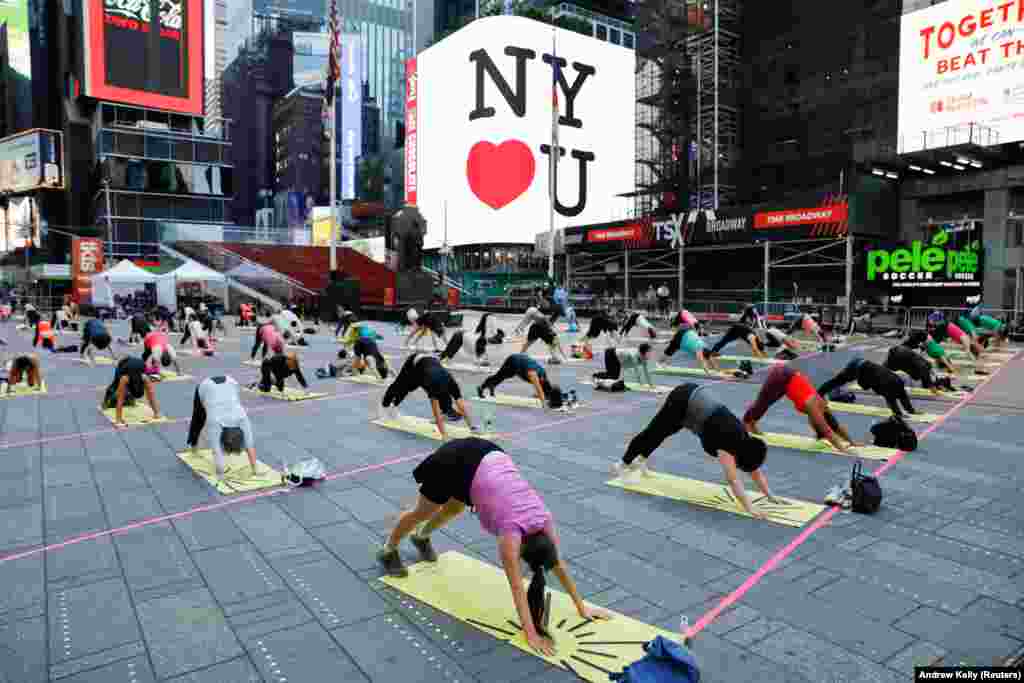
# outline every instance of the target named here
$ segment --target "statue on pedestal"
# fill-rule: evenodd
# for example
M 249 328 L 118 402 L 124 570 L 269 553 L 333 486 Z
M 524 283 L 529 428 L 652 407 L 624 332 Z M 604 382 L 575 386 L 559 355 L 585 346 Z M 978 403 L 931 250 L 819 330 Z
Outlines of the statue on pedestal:
M 419 271 L 422 266 L 422 254 L 427 225 L 425 220 L 416 206 L 408 204 L 394 214 L 391 225 L 391 232 L 392 248 L 396 252 L 398 261 L 396 269 L 398 272 Z

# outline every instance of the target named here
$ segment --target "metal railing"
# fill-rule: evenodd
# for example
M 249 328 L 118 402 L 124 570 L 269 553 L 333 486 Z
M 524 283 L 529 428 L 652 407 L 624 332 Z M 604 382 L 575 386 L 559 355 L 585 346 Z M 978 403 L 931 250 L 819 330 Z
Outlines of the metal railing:
M 313 298 L 318 294 L 288 276 L 247 259 L 231 251 L 208 242 L 175 242 L 174 248 L 190 258 L 225 275 L 235 281 L 281 304 L 286 304 L 296 299 Z

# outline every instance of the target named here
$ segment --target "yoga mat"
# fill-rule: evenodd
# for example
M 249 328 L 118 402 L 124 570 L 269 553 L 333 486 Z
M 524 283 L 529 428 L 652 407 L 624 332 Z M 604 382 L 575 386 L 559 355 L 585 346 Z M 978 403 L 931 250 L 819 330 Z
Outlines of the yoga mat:
M 547 406 L 542 406 L 538 400 L 534 397 L 506 394 L 497 394 L 494 396 L 486 396 L 483 400 L 477 396 L 473 396 L 470 400 L 479 403 L 485 403 L 510 407 L 544 410 Z M 575 409 L 585 407 L 583 404 L 577 403 L 573 408 L 565 406 L 552 410 L 552 412 L 572 413 Z
M 5 398 L 14 398 L 26 396 L 48 394 L 47 384 L 43 380 L 38 388 L 28 386 L 27 383 L 20 383 L 16 385 L 10 385 L 5 382 L 3 385 L 4 389 L 0 391 L 0 399 Z
M 466 364 L 443 362 L 442 366 L 450 371 L 461 372 L 465 372 L 479 374 L 490 374 L 497 371 L 497 367 L 487 366 L 479 366 Z
M 162 416 L 158 419 L 153 419 L 153 413 L 147 402 L 139 398 L 134 406 L 123 406 L 123 415 L 125 424 L 131 426 L 147 424 L 155 424 L 169 421 L 167 417 Z M 101 409 L 101 411 L 112 423 L 116 424 L 116 408 L 109 409 Z
M 220 493 L 227 495 L 282 486 L 282 474 L 257 459 L 258 474 L 253 475 L 247 456 L 242 453 L 226 453 L 224 459 L 225 471 L 223 480 L 217 480 L 212 449 L 198 449 L 194 452 L 186 451 L 177 453 L 177 457 L 183 462 L 196 474 L 204 479 Z
M 323 398 L 329 395 L 326 393 L 311 392 L 307 390 L 288 387 L 282 392 L 278 391 L 276 387 L 272 387 L 270 391 L 266 392 L 245 387 L 246 392 L 273 399 L 289 401 L 298 401 Z
M 256 367 L 258 368 L 262 366 L 262 360 L 244 360 L 242 363 L 243 365 L 252 367 Z
M 710 374 L 705 372 L 702 368 L 698 368 L 675 366 L 666 366 L 664 367 L 657 367 L 651 370 L 651 374 L 656 374 L 672 376 L 690 376 L 710 378 L 735 380 L 740 379 L 735 376 L 732 371 L 718 370 L 711 370 Z
M 754 364 L 771 365 L 785 363 L 785 361 L 773 358 L 764 358 L 741 356 L 723 355 L 716 357 L 716 360 L 733 362 L 740 363 L 738 362 L 748 361 Z
M 408 567 L 409 576 L 404 578 L 382 577 L 381 581 L 396 591 L 431 607 L 561 669 L 574 673 L 579 679 L 593 683 L 607 683 L 611 672 L 618 672 L 644 656 L 643 644 L 658 636 L 679 641 L 679 634 L 655 628 L 624 615 L 612 613 L 612 619 L 588 621 L 580 617 L 569 595 L 549 589 L 550 609 L 547 615 L 548 630 L 555 643 L 556 653 L 552 658 L 541 655 L 528 644 L 522 632 L 505 573 L 494 566 L 453 551 L 441 553 L 436 563 L 421 562 Z
M 887 418 L 893 415 L 892 411 L 886 407 L 873 406 L 855 403 L 837 402 L 829 402 L 828 405 L 833 412 L 837 412 L 873 416 Z M 926 423 L 931 423 L 937 421 L 941 416 L 936 414 L 924 413 L 910 414 L 904 413 L 904 419 L 909 422 Z
M 109 366 L 114 364 L 114 361 L 110 358 L 106 356 L 94 356 L 95 365 Z M 86 365 L 90 365 L 89 360 L 80 356 L 76 356 L 73 360 L 73 362 Z
M 940 400 L 942 399 L 955 400 L 961 400 L 969 396 L 971 392 L 967 392 L 959 391 L 951 392 L 943 391 L 938 397 L 928 389 L 922 387 L 910 386 L 905 386 L 908 393 L 911 397 Z M 862 388 L 859 384 L 853 383 L 846 386 L 853 392 L 872 394 L 875 392 Z
M 550 357 L 538 356 L 531 355 L 530 357 L 541 364 L 548 365 L 558 365 L 577 364 L 589 362 L 587 359 L 572 358 L 570 357 L 564 360 L 560 363 L 550 363 Z
M 193 379 L 193 376 L 186 374 L 178 374 L 173 371 L 162 369 L 158 376 L 147 375 L 152 381 L 169 382 L 187 381 Z
M 653 385 L 640 384 L 632 382 L 626 382 L 625 385 L 631 391 L 642 393 L 650 393 L 660 395 L 668 394 L 672 391 L 674 387 L 662 385 Z M 595 386 L 594 381 L 584 380 L 579 383 L 590 386 Z M 610 392 L 604 392 L 602 393 L 610 394 Z
M 897 449 L 877 447 L 869 445 L 852 449 L 852 453 L 847 454 L 837 450 L 827 441 L 797 435 L 766 432 L 760 435 L 754 435 L 764 440 L 768 445 L 776 447 L 815 453 L 820 453 L 876 460 L 886 460 L 901 452 Z
M 359 374 L 339 376 L 336 379 L 354 383 L 385 387 L 389 386 L 394 379 L 394 376 L 391 376 L 387 379 L 381 379 L 375 371 L 367 370 L 365 374 L 359 375 Z
M 372 420 L 373 424 L 389 429 L 403 432 L 435 440 L 442 441 L 441 436 L 434 421 L 416 416 L 399 415 L 397 419 L 383 418 Z M 459 423 L 445 423 L 445 429 L 449 438 L 466 438 L 472 436 L 490 439 L 495 438 L 496 434 L 479 433 L 473 434 L 463 421 Z
M 608 485 L 639 493 L 690 503 L 699 506 L 731 513 L 753 519 L 734 496 L 729 486 L 680 477 L 663 473 L 649 471 L 647 475 L 639 475 L 608 481 Z M 748 491 L 748 495 L 754 508 L 764 513 L 769 521 L 792 527 L 802 527 L 824 510 L 824 505 L 775 496 L 776 503 L 769 502 L 761 493 Z

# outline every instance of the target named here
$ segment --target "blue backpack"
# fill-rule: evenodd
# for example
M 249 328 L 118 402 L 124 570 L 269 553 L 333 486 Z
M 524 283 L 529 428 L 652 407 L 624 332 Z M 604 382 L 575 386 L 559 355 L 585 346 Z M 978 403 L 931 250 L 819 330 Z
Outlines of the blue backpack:
M 620 673 L 609 674 L 609 679 L 626 683 L 699 683 L 700 675 L 696 660 L 684 645 L 659 636 L 643 646 L 646 653 L 643 658 L 631 664 Z

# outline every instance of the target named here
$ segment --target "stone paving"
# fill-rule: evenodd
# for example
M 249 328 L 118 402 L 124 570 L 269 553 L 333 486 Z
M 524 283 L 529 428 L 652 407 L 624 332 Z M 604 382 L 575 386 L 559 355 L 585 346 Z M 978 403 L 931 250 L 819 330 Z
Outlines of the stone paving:
M 0 402 L 0 681 L 81 683 L 379 681 L 570 681 L 574 676 L 424 606 L 412 608 L 383 590 L 373 553 L 402 507 L 416 498 L 410 471 L 437 443 L 373 426 L 367 420 L 383 389 L 315 378 L 313 369 L 334 357 L 332 328 L 300 353 L 313 388 L 331 394 L 323 401 L 288 403 L 245 394 L 263 461 L 273 465 L 314 455 L 327 465 L 332 478 L 320 486 L 232 501 L 195 476 L 173 455 L 184 446 L 195 382 L 162 383 L 156 390 L 168 423 L 116 431 L 97 409 L 101 391 L 113 374 L 110 367 L 89 368 L 71 361 L 77 354 L 42 354 L 49 394 Z M 920 408 L 949 415 L 922 439 L 919 450 L 898 461 L 881 478 L 886 500 L 875 517 L 839 513 L 804 539 L 699 634 L 693 647 L 705 681 L 907 681 L 914 665 L 936 660 L 990 664 L 1020 649 L 1024 635 L 1024 510 L 1019 503 L 1024 476 L 1024 361 L 1017 355 L 965 404 L 917 401 Z M 569 416 L 497 407 L 501 442 L 546 500 L 560 528 L 563 552 L 586 599 L 650 624 L 675 630 L 685 614 L 693 624 L 801 534 L 800 530 L 607 487 L 608 468 L 657 409 L 660 398 L 649 394 L 607 395 L 580 384 L 596 364 L 551 367 L 563 388 L 574 387 L 588 406 Z M 812 501 L 848 478 L 852 459 L 773 449 L 765 469 L 776 493 Z M 679 434 L 652 461 L 662 471 L 709 481 L 719 481 L 720 470 L 690 434 Z M 214 359 L 183 359 L 188 372 L 198 378 L 229 372 L 241 382 L 254 380 L 258 371 L 239 362 L 251 349 L 251 332 L 225 340 Z M 435 534 L 437 551 L 456 550 L 496 563 L 495 543 L 468 517 Z M 880 360 L 881 340 L 795 362 L 818 383 L 857 353 Z M 757 376 L 750 382 L 715 382 L 713 392 L 739 414 L 758 392 Z M 804 433 L 806 421 L 780 402 L 762 422 L 767 431 Z M 2 331 L 9 352 L 28 348 L 30 341 L 9 322 Z M 403 354 L 393 325 L 377 324 L 392 358 Z M 429 407 L 420 392 L 402 404 L 404 413 L 429 416 Z M 857 437 L 866 434 L 873 417 L 841 415 Z M 456 373 L 467 396 L 482 376 Z M 526 394 L 526 386 L 509 383 L 502 390 Z M 517 321 L 507 316 L 501 324 L 509 333 Z M 659 383 L 678 384 L 683 379 L 659 377 Z

